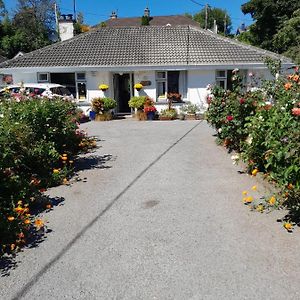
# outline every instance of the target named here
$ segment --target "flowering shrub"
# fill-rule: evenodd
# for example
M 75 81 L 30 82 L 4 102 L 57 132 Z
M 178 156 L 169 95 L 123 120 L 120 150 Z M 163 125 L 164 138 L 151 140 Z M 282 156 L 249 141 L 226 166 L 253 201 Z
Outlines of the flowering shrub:
M 240 85 L 232 92 L 223 90 L 216 87 L 212 90 L 212 94 L 207 115 L 208 122 L 217 129 L 218 138 L 227 148 L 236 150 L 239 154 L 237 156 L 247 163 L 249 173 L 255 176 L 258 172 L 262 172 L 271 181 L 277 184 L 280 189 L 279 202 L 298 212 L 300 218 L 300 95 L 300 80 L 299 71 L 296 67 L 295 73 L 284 78 L 277 75 L 275 80 L 264 82 L 261 89 L 246 92 Z
M 101 114 L 107 112 L 112 109 L 113 109 L 117 106 L 117 102 L 113 99 L 109 98 L 96 98 L 92 99 L 92 108 L 97 114 Z
M 100 84 L 99 87 L 99 89 L 104 90 L 106 90 L 110 87 L 108 85 L 104 84 Z
M 136 108 L 138 110 L 142 110 L 148 98 L 147 96 L 135 96 L 131 98 L 128 103 L 130 108 Z
M 29 97 L 23 101 L 17 102 L 12 99 L 8 101 L 0 99 L 0 256 L 4 253 L 10 253 L 24 244 L 34 230 L 40 230 L 43 226 L 43 221 L 38 219 L 34 221 L 31 215 L 31 208 L 47 187 L 67 181 L 66 177 L 73 169 L 73 158 L 81 149 L 89 147 L 90 143 L 84 142 L 88 139 L 78 127 L 76 116 L 76 108 L 74 104 L 58 99 L 35 99 Z M 47 209 L 51 208 L 51 204 L 47 204 Z

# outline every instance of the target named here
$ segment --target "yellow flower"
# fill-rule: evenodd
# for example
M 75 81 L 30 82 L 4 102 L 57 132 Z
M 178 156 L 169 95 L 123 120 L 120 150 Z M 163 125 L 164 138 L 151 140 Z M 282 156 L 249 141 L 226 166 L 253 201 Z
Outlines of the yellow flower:
M 60 171 L 57 169 L 53 169 L 53 174 L 59 174 Z
M 253 185 L 251 189 L 254 191 L 258 190 L 257 189 L 257 186 L 255 184 L 254 187 Z
M 22 200 L 20 200 L 16 203 L 19 205 L 22 205 L 23 201 L 22 203 Z
M 102 90 L 106 90 L 110 87 L 108 85 L 104 84 L 100 84 L 98 88 Z
M 254 176 L 256 176 L 258 172 L 258 169 L 254 169 L 254 171 L 253 169 L 251 174 Z
M 274 205 L 276 201 L 276 199 L 273 195 L 269 200 L 269 204 L 272 205 Z
M 288 222 L 285 222 L 287 223 L 283 223 L 285 224 L 283 225 L 285 229 L 290 230 L 292 230 L 292 224 Z
M 249 193 L 247 191 L 243 191 L 242 194 L 243 195 L 245 196 Z
M 15 249 L 16 245 L 15 244 L 11 244 L 10 247 L 11 251 L 13 251 Z
M 37 228 L 40 228 L 44 226 L 44 224 L 43 220 L 39 219 L 36 219 L 34 223 Z
M 75 162 L 72 160 L 70 160 L 69 163 L 72 164 Z
M 13 216 L 9 216 L 7 219 L 9 220 L 7 221 L 11 221 L 10 222 L 14 220 L 15 218 Z
M 140 83 L 136 83 L 134 86 L 135 89 L 142 89 L 143 87 L 144 86 Z
M 249 196 L 250 197 L 245 197 L 244 200 L 246 203 L 251 203 L 253 201 L 253 197 Z
M 262 212 L 263 212 L 264 208 L 265 207 L 261 204 L 259 204 L 256 209 L 257 211 Z
M 63 180 L 63 184 L 68 184 L 69 183 L 67 178 L 64 178 Z

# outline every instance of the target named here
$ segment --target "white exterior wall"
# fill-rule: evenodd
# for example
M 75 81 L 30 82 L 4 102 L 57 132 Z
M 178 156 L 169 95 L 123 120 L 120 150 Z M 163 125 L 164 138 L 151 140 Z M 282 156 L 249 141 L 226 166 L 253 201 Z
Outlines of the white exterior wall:
M 155 102 L 156 100 L 156 84 L 155 71 L 136 71 L 138 72 L 134 72 L 134 82 L 133 84 L 139 83 L 142 81 L 151 81 L 151 85 L 150 86 L 146 86 L 141 90 L 140 91 L 134 90 L 134 96 L 148 96 L 154 100 Z
M 19 72 L 7 72 L 11 74 L 12 74 L 13 78 L 13 82 L 14 84 L 18 84 L 22 82 L 25 83 L 36 83 L 37 81 L 37 73 L 35 72 L 23 72 L 25 73 Z
M 87 100 L 90 101 L 94 98 L 99 97 L 113 97 L 113 84 L 110 72 L 89 71 L 87 71 L 86 74 L 86 80 L 87 96 Z M 108 90 L 104 92 L 99 89 L 99 84 L 105 84 L 109 86 Z
M 206 107 L 207 102 L 206 98 L 208 94 L 207 87 L 208 84 L 214 84 L 215 82 L 215 70 L 190 70 L 188 71 L 187 80 L 187 85 L 188 89 L 187 100 L 191 102 L 192 103 L 200 105 L 202 107 Z

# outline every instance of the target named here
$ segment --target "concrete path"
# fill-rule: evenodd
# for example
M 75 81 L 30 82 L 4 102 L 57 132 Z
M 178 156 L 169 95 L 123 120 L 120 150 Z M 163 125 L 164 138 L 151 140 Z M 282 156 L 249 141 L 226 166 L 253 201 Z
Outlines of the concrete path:
M 0 299 L 206 299 L 300 299 L 300 239 L 299 230 L 292 234 L 287 234 L 276 220 L 276 212 L 268 215 L 250 212 L 241 202 L 241 191 L 250 188 L 256 181 L 248 176 L 239 174 L 240 167 L 233 166 L 229 156 L 223 148 L 215 145 L 213 132 L 205 122 L 195 121 L 153 122 L 139 122 L 128 120 L 107 122 L 95 122 L 82 125 L 91 134 L 99 137 L 101 147 L 95 153 L 87 155 L 80 177 L 87 180 L 51 189 L 50 196 L 64 196 L 64 204 L 44 216 L 53 231 L 47 235 L 47 239 L 36 248 L 25 250 L 17 256 L 18 266 L 6 277 L 0 277 Z

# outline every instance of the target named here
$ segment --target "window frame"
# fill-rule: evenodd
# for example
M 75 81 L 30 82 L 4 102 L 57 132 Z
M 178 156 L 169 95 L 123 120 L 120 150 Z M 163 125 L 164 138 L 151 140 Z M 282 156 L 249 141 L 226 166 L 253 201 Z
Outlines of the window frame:
M 50 77 L 48 72 L 38 72 L 37 75 L 37 82 L 40 83 L 49 83 L 49 81 Z M 47 79 L 45 80 L 40 79 L 40 75 L 46 75 Z

